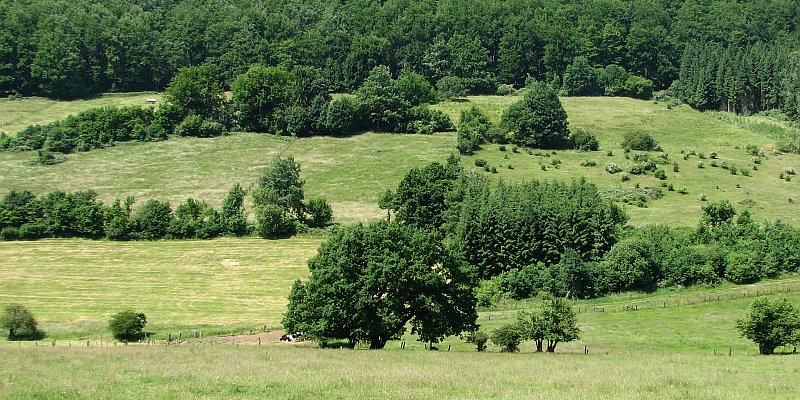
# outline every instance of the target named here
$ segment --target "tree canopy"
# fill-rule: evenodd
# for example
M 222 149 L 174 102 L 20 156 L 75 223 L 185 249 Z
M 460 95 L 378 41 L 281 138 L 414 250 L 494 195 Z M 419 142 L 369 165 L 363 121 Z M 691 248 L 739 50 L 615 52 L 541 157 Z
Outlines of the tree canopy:
M 368 342 L 371 349 L 383 348 L 387 341 L 405 333 L 407 323 L 423 342 L 437 343 L 445 337 L 474 329 L 477 316 L 473 289 L 477 283 L 475 274 L 456 253 L 445 245 L 440 234 L 392 222 L 380 221 L 373 224 L 345 226 L 334 232 L 309 262 L 311 276 L 308 282 L 297 281 L 290 292 L 288 310 L 281 324 L 289 331 L 304 331 L 324 344 L 333 339 L 347 339 L 351 347 L 362 341 Z
M 538 148 L 557 148 L 565 146 L 569 135 L 567 115 L 555 91 L 548 84 L 539 82 L 533 85 L 526 93 L 523 99 L 513 104 L 503 113 L 500 125 L 510 131 L 511 141 L 519 145 Z
M 746 318 L 736 320 L 736 327 L 743 337 L 750 339 L 759 345 L 759 352 L 763 355 L 772 354 L 777 347 L 798 343 L 800 339 L 800 316 L 792 303 L 786 298 L 779 298 L 772 300 L 766 297 L 762 297 L 752 301 Z

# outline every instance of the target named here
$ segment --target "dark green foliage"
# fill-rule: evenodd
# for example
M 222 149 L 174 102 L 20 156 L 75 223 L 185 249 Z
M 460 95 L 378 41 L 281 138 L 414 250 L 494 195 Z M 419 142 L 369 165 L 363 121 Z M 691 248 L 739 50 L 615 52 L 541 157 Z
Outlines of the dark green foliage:
M 459 168 L 455 165 L 444 165 L 435 162 L 421 169 L 413 169 L 409 171 L 399 185 L 394 195 L 392 208 L 395 212 L 398 220 L 410 225 L 427 229 L 438 229 L 444 222 L 444 214 L 447 209 L 446 198 L 447 194 L 453 187 L 459 175 Z
M 294 79 L 291 73 L 282 67 L 266 67 L 259 64 L 251 67 L 243 74 L 239 75 L 231 86 L 232 92 L 232 106 L 239 114 L 239 122 L 244 129 L 262 132 L 266 132 L 276 125 L 275 120 L 281 117 L 283 109 L 289 104 L 290 96 L 290 89 Z
M 177 108 L 179 114 L 185 117 L 192 114 L 200 116 L 204 119 L 213 117 L 222 106 L 224 101 L 223 87 L 219 81 L 219 68 L 212 64 L 202 64 L 204 65 L 183 68 L 172 78 L 165 91 L 164 100 Z
M 402 334 L 407 323 L 423 342 L 437 343 L 447 336 L 475 329 L 476 318 L 474 288 L 477 283 L 474 274 L 455 252 L 445 246 L 439 234 L 417 229 L 410 226 L 382 221 L 367 226 L 361 225 L 346 226 L 336 231 L 309 262 L 311 277 L 307 283 L 296 282 L 290 294 L 288 310 L 281 324 L 289 331 L 303 331 L 321 340 L 347 339 L 352 347 L 358 342 L 367 341 L 373 349 L 383 348 L 388 340 Z
M 174 217 L 169 203 L 151 199 L 146 202 L 131 218 L 131 223 L 133 228 L 130 234 L 134 239 L 153 240 L 162 238 L 166 235 Z
M 595 151 L 599 150 L 599 141 L 594 134 L 582 128 L 578 128 L 571 132 L 569 139 L 572 144 L 572 148 L 582 151 Z
M 702 207 L 704 213 L 703 218 L 704 222 L 713 228 L 731 224 L 736 213 L 736 211 L 729 201 L 723 200 L 723 201 L 710 203 Z
M 324 227 L 331 224 L 333 217 L 333 212 L 330 204 L 326 200 L 325 198 L 315 198 L 309 200 L 306 209 L 310 217 L 311 226 L 316 227 Z
M 302 219 L 304 214 L 304 203 L 303 205 L 304 193 L 303 186 L 306 182 L 300 178 L 300 164 L 294 161 L 293 157 L 282 158 L 276 157 L 258 180 L 258 187 L 253 190 L 254 205 L 257 207 L 269 204 L 274 204 L 280 207 L 288 214 L 298 219 Z
M 462 249 L 468 262 L 478 267 L 481 278 L 495 276 L 505 271 L 535 268 L 539 261 L 547 265 L 558 263 L 564 251 L 569 248 L 575 250 L 583 260 L 600 260 L 603 254 L 611 248 L 626 217 L 620 208 L 600 198 L 596 187 L 583 180 L 570 183 L 532 181 L 524 184 L 510 185 L 501 182 L 494 188 L 485 182 L 476 179 L 464 181 L 459 188 L 461 201 L 452 211 L 455 223 L 449 226 Z
M 144 338 L 143 330 L 147 322 L 145 314 L 131 310 L 126 310 L 113 315 L 109 321 L 109 329 L 115 339 L 125 341 L 133 341 Z
M 556 93 L 549 85 L 542 83 L 536 83 L 526 93 L 523 99 L 511 105 L 503 114 L 500 125 L 510 132 L 512 143 L 523 146 L 541 148 L 560 148 L 564 146 L 569 134 L 567 116 Z
M 356 107 L 359 118 L 369 127 L 381 131 L 396 131 L 405 118 L 407 112 L 411 104 L 405 99 L 402 92 L 393 78 L 388 67 L 384 66 L 376 66 L 356 92 Z
M 652 259 L 651 247 L 647 241 L 636 238 L 621 241 L 612 247 L 610 251 L 606 254 L 600 267 L 603 272 L 596 284 L 598 292 L 643 291 L 651 291 L 654 287 L 656 275 L 655 266 Z
M 8 340 L 39 340 L 45 337 L 45 333 L 38 329 L 38 324 L 32 313 L 24 306 L 20 304 L 13 303 L 5 306 L 4 313 L 0 319 L 0 328 L 4 329 L 9 331 Z
M 735 325 L 741 336 L 750 339 L 759 345 L 759 352 L 763 355 L 773 354 L 776 347 L 800 343 L 800 317 L 794 305 L 786 298 L 779 298 L 772 300 L 766 297 L 761 297 L 753 301 L 749 308 L 747 317 L 743 319 L 737 319 Z
M 53 165 L 57 164 L 62 163 L 66 160 L 65 156 L 61 153 L 42 150 L 37 150 L 37 156 L 33 159 L 28 162 L 29 165 L 36 166 L 42 166 Z
M 19 132 L 8 144 L 8 149 L 27 150 L 34 150 L 41 149 L 47 152 L 67 153 L 111 146 L 118 142 L 163 140 L 167 137 L 158 127 L 152 126 L 154 119 L 152 108 L 130 107 L 113 108 L 109 107 L 91 109 L 44 126 L 32 125 Z
M 472 106 L 469 110 L 462 111 L 460 117 L 457 132 L 457 147 L 460 153 L 464 155 L 472 155 L 474 151 L 478 149 L 487 139 L 487 134 L 492 125 L 483 113 L 480 108 L 476 106 Z
M 501 352 L 513 353 L 519 351 L 519 346 L 522 342 L 524 340 L 522 327 L 518 324 L 509 324 L 497 329 L 492 332 L 491 339 L 493 344 L 501 347 Z
M 175 127 L 174 133 L 179 136 L 205 137 L 204 138 L 220 136 L 225 132 L 225 127 L 220 123 L 215 121 L 204 119 L 198 115 L 191 114 L 186 117 L 183 120 L 179 125 Z
M 238 183 L 232 187 L 222 205 L 221 215 L 224 224 L 223 235 L 242 236 L 247 234 L 247 224 L 244 205 L 244 198 L 246 193 L 242 187 Z
M 453 76 L 445 76 L 437 81 L 436 86 L 439 96 L 446 100 L 453 100 L 467 95 L 468 91 L 463 82 L 460 78 Z
M 642 132 L 627 132 L 623 135 L 623 139 L 621 146 L 627 150 L 650 151 L 656 150 L 658 145 L 657 143 L 650 134 Z
M 432 85 L 422 76 L 414 72 L 403 72 L 397 80 L 397 85 L 402 94 L 403 98 L 412 106 L 417 106 L 421 104 L 434 102 L 436 99 L 436 93 Z
M 225 230 L 225 222 L 221 214 L 203 202 L 196 201 L 190 197 L 184 204 L 179 205 L 176 209 L 174 214 L 175 218 L 171 220 L 168 230 L 168 234 L 173 238 L 194 238 L 207 239 L 219 236 Z
M 538 314 L 528 319 L 531 323 L 530 332 L 528 336 L 537 341 L 537 350 L 541 351 L 541 345 L 537 338 L 541 338 L 547 342 L 546 351 L 551 353 L 555 351 L 557 344 L 563 342 L 570 342 L 579 339 L 580 328 L 577 325 L 576 314 L 569 305 L 563 298 L 555 297 L 544 301 L 541 310 Z
M 753 261 L 751 255 L 743 252 L 733 252 L 727 255 L 727 265 L 725 269 L 725 278 L 736 284 L 752 283 L 760 278 L 760 273 Z
M 600 74 L 591 66 L 586 58 L 578 56 L 574 59 L 573 63 L 566 68 L 563 77 L 561 89 L 566 91 L 571 96 L 593 96 L 600 95 L 602 91 L 599 78 Z

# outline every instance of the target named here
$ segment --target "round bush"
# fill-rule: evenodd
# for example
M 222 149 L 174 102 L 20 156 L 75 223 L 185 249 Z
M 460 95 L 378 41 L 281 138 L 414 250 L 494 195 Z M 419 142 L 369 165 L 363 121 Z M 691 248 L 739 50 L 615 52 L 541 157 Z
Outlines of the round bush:
M 138 340 L 144 336 L 143 329 L 147 321 L 144 313 L 137 312 L 130 310 L 126 310 L 113 315 L 109 323 L 109 328 L 116 339 L 120 340 L 129 341 Z

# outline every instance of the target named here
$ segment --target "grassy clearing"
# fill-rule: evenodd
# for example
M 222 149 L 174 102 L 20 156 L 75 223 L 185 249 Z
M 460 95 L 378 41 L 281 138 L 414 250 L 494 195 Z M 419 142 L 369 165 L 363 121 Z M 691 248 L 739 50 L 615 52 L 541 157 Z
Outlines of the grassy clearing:
M 111 106 L 115 107 L 130 106 L 146 106 L 146 99 L 154 98 L 160 102 L 162 94 L 153 92 L 137 92 L 133 93 L 109 93 L 71 101 L 60 101 L 37 97 L 29 97 L 16 100 L 0 99 L 0 130 L 12 136 L 29 125 L 44 124 L 76 114 L 91 108 L 106 107 Z
M 307 259 L 314 255 L 322 240 L 297 238 L 275 241 L 255 239 L 221 239 L 206 241 L 121 242 L 77 240 L 45 240 L 30 242 L 0 242 L 0 304 L 19 302 L 29 307 L 40 322 L 40 327 L 52 337 L 95 335 L 105 330 L 109 316 L 128 307 L 144 312 L 148 318 L 147 331 L 164 336 L 170 331 L 187 327 L 223 330 L 231 326 L 270 327 L 279 326 L 293 280 L 308 276 Z

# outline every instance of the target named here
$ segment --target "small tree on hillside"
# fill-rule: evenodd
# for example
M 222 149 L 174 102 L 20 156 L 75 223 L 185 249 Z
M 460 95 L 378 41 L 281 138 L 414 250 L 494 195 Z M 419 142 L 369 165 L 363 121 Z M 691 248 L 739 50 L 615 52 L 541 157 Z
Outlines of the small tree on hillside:
M 759 352 L 763 355 L 773 354 L 776 347 L 799 343 L 800 339 L 800 318 L 793 304 L 786 297 L 773 300 L 764 297 L 754 300 L 749 309 L 747 318 L 737 319 L 735 325 L 743 337 L 750 339 L 759 345 Z
M 511 141 L 522 146 L 544 148 L 556 148 L 564 146 L 569 135 L 567 115 L 556 93 L 548 84 L 538 82 L 533 84 L 523 99 L 511 105 L 503 114 L 500 125 L 511 133 Z
M 147 321 L 144 313 L 142 313 L 130 310 L 126 310 L 113 315 L 109 322 L 109 328 L 116 339 L 120 340 L 131 341 L 139 339 L 143 336 L 143 329 Z
M 8 340 L 38 340 L 44 338 L 45 334 L 38 330 L 38 324 L 32 313 L 25 307 L 20 304 L 13 303 L 6 306 L 4 315 L 0 319 L 0 327 L 9 331 Z

